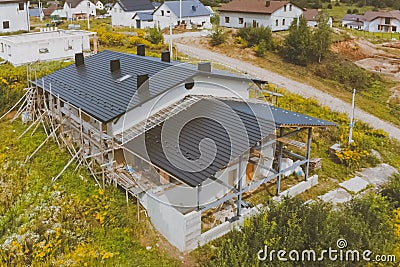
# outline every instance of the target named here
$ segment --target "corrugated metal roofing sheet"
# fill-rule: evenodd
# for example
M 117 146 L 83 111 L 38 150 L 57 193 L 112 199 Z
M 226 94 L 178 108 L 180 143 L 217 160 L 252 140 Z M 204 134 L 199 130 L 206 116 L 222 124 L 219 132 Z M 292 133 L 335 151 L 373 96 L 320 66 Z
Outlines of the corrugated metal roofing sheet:
M 85 64 L 81 66 L 72 65 L 39 79 L 34 83 L 46 90 L 77 107 L 81 109 L 100 121 L 105 122 L 110 121 L 146 100 L 137 94 L 135 96 L 137 85 L 137 75 L 148 74 L 150 79 L 150 97 L 156 96 L 166 91 L 172 87 L 183 82 L 197 73 L 197 71 L 180 66 L 176 66 L 172 63 L 163 62 L 159 59 L 109 51 L 100 52 L 102 53 L 85 58 Z M 110 70 L 110 60 L 120 59 L 121 70 L 113 73 Z M 132 77 L 117 83 L 117 80 L 127 75 Z
M 147 132 L 125 144 L 127 148 L 166 172 L 190 186 L 195 187 L 215 175 L 218 171 L 223 169 L 231 162 L 247 151 L 251 147 L 255 146 L 260 140 L 268 136 L 274 132 L 275 126 L 272 122 L 257 118 L 254 113 L 234 110 L 223 102 L 217 99 L 202 99 L 185 110 L 170 118 L 160 125 L 147 131 Z
M 273 106 L 269 106 L 273 117 L 274 122 L 277 127 L 298 127 L 321 127 L 336 126 L 335 123 L 316 118 L 303 114 L 294 112 Z M 226 100 L 222 101 L 227 104 L 235 110 L 250 114 L 255 110 L 259 109 L 262 105 L 255 103 L 245 103 L 240 101 Z M 261 118 L 264 119 L 271 119 L 269 118 Z

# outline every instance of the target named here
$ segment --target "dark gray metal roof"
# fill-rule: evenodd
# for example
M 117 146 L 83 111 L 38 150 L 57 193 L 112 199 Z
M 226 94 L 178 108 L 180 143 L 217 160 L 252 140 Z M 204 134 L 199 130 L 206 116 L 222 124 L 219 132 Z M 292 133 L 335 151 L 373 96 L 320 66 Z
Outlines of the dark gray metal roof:
M 100 121 L 105 122 L 111 121 L 129 110 L 153 97 L 154 97 L 183 82 L 199 72 L 182 66 L 174 66 L 174 63 L 163 62 L 157 58 L 141 56 L 110 51 L 104 51 L 98 54 L 85 58 L 85 64 L 81 66 L 71 65 L 35 81 L 35 84 L 56 96 L 58 95 L 63 100 L 81 109 Z M 137 75 L 142 75 L 148 73 L 150 80 L 150 95 L 145 98 L 136 93 L 137 83 Z M 120 59 L 121 70 L 114 73 L 110 72 L 110 60 Z M 130 77 L 120 82 L 117 81 L 123 77 L 127 77 L 128 74 Z
M 271 106 L 267 104 L 213 98 L 211 99 L 203 99 L 176 115 L 171 117 L 161 124 L 151 129 L 125 144 L 125 147 L 156 166 L 189 186 L 196 187 L 208 179 L 213 178 L 217 172 L 225 168 L 231 162 L 274 132 L 277 127 L 317 127 L 336 126 L 333 123 Z M 207 138 L 211 139 L 213 143 L 201 143 Z
M 196 65 L 187 64 L 183 64 L 179 62 L 162 62 L 160 58 L 138 56 L 138 55 L 109 51 L 102 52 L 85 58 L 85 64 L 82 66 L 71 65 L 35 81 L 34 84 L 40 87 L 65 101 L 81 109 L 98 120 L 104 122 L 108 122 L 118 117 L 133 108 L 156 96 L 157 96 L 182 83 L 196 75 L 200 75 L 222 77 L 229 79 L 238 79 L 250 81 L 251 80 L 232 73 L 223 71 L 213 70 L 211 73 L 198 71 Z M 150 79 L 149 85 L 150 89 L 150 95 L 143 97 L 137 93 L 137 75 L 148 74 Z M 110 72 L 110 60 L 120 59 L 121 70 L 114 73 Z M 118 82 L 122 77 L 123 81 Z
M 256 114 L 249 111 L 243 112 L 239 110 L 233 111 L 231 107 L 218 99 L 202 99 L 185 110 L 171 117 L 161 124 L 151 129 L 134 139 L 126 143 L 124 146 L 144 159 L 188 185 L 194 187 L 199 185 L 206 180 L 213 177 L 218 171 L 223 169 L 231 162 L 247 151 L 251 147 L 255 146 L 259 141 L 273 133 L 276 126 L 269 120 L 257 119 Z M 205 139 L 211 139 L 210 143 Z
M 277 127 L 319 127 L 336 126 L 335 123 L 316 118 L 299 113 L 294 112 L 273 106 L 269 106 L 270 110 L 271 110 L 274 122 Z M 252 103 L 246 103 L 238 101 L 228 100 L 223 100 L 223 102 L 227 104 L 235 110 L 251 114 L 255 110 L 257 110 L 260 106 L 260 104 Z M 262 119 L 268 119 L 267 117 Z
M 187 1 L 182 1 L 182 18 L 201 16 L 208 16 L 212 15 L 212 12 L 203 5 L 200 1 L 194 0 L 195 1 L 189 0 L 185 0 Z M 163 5 L 167 6 L 171 11 L 173 13 L 177 16 L 179 17 L 180 13 L 180 1 L 165 1 Z
M 121 6 L 123 10 L 129 12 L 133 11 L 152 10 L 154 9 L 154 7 L 150 0 L 118 0 L 118 2 Z

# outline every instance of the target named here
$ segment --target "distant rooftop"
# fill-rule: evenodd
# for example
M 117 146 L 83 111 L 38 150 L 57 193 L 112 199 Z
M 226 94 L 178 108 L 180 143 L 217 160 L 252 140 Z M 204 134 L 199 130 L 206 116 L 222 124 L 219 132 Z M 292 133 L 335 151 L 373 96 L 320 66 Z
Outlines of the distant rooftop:
M 55 31 L 41 32 L 36 32 L 20 34 L 16 35 L 0 36 L 0 40 L 5 40 L 9 42 L 16 43 L 25 43 L 41 41 L 45 41 L 50 39 L 59 38 L 63 38 L 74 35 L 92 35 L 96 34 L 95 32 L 91 32 L 82 30 L 59 30 Z

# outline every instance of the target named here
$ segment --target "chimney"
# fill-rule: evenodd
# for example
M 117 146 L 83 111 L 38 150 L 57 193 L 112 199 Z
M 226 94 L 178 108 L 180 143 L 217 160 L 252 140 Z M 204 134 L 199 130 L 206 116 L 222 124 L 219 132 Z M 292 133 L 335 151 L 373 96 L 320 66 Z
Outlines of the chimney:
M 83 65 L 84 65 L 84 58 L 83 53 L 76 53 L 75 56 L 75 64 L 77 67 Z
M 269 7 L 271 3 L 271 2 L 272 1 L 268 0 L 266 2 L 266 7 Z
M 170 62 L 170 51 L 163 51 L 161 54 L 161 61 L 166 62 Z
M 137 91 L 136 93 L 140 100 L 140 102 L 143 102 L 150 98 L 149 83 L 149 78 L 148 74 L 144 74 L 142 75 L 137 75 Z
M 211 62 L 200 62 L 202 63 L 198 63 L 198 70 L 200 71 L 207 72 L 211 72 Z
M 196 6 L 194 4 L 192 7 L 192 11 L 196 11 Z
M 118 59 L 114 59 L 116 60 L 110 60 L 110 71 L 112 72 L 119 71 L 120 69 L 120 60 Z
M 145 56 L 145 46 L 144 44 L 140 44 L 138 45 L 137 46 L 137 55 L 141 56 Z

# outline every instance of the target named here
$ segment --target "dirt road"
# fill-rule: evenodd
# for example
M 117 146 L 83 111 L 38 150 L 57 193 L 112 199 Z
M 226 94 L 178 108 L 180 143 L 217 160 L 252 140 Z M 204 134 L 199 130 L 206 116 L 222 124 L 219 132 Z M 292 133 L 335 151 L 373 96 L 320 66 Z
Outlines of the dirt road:
M 300 95 L 307 98 L 313 98 L 319 101 L 322 105 L 326 105 L 331 109 L 338 112 L 344 112 L 349 115 L 351 112 L 351 104 L 343 101 L 306 84 L 301 83 L 248 63 L 217 53 L 204 49 L 181 44 L 175 41 L 174 45 L 177 46 L 179 52 L 186 54 L 189 56 L 203 60 L 207 60 L 230 66 L 231 67 L 245 73 L 248 73 L 250 77 L 262 79 L 279 85 L 287 89 L 287 91 Z M 390 123 L 380 119 L 368 113 L 357 108 L 355 111 L 355 118 L 370 124 L 373 128 L 385 130 L 390 136 L 400 141 L 400 128 L 397 127 Z

